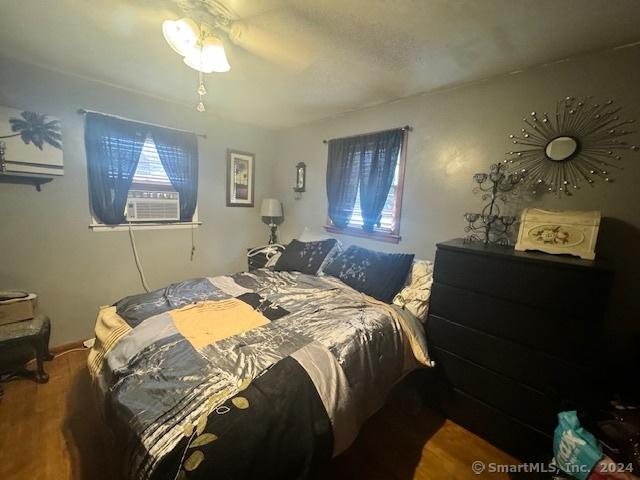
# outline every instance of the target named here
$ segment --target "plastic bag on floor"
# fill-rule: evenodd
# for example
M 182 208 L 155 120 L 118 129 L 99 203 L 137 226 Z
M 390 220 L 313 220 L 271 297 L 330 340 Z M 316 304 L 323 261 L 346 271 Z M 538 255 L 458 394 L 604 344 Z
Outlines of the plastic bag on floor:
M 580 480 L 614 479 L 629 480 L 638 478 L 631 474 L 631 465 L 617 464 L 603 454 L 602 450 L 595 437 L 581 426 L 575 411 L 567 411 L 558 414 L 559 423 L 555 430 L 553 443 L 554 451 L 554 462 L 562 470 Z

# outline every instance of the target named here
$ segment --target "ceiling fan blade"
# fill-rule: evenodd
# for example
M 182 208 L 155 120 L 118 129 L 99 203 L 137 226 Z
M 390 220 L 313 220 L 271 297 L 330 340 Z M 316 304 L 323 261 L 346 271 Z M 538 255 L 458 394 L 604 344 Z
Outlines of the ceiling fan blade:
M 245 21 L 240 20 L 232 22 L 226 30 L 231 42 L 253 54 L 281 66 L 294 70 L 303 70 L 312 63 L 316 53 L 310 42 L 300 38 L 290 37 L 285 39 L 282 34 L 278 34 L 270 30 Z
M 250 53 L 277 65 L 296 71 L 304 70 L 313 62 L 318 53 L 317 44 L 322 41 L 313 37 L 313 30 L 306 20 L 283 7 L 284 0 L 265 0 L 261 2 L 253 2 L 246 0 L 231 2 L 220 0 L 167 0 L 175 3 L 185 15 L 195 20 L 212 26 L 225 32 L 232 43 Z M 230 9 L 225 3 L 233 3 Z

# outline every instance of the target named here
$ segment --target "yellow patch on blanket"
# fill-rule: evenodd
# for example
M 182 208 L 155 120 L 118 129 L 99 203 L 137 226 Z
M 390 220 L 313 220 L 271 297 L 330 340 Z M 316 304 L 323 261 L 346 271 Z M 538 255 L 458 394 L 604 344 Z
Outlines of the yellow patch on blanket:
M 95 343 L 88 356 L 88 365 L 90 373 L 94 379 L 98 376 L 103 360 L 105 356 L 121 338 L 128 334 L 132 329 L 116 312 L 116 307 L 112 306 L 106 306 L 100 308 L 95 328 Z
M 228 300 L 200 302 L 169 312 L 177 329 L 196 349 L 200 349 L 217 341 L 233 336 L 269 323 L 268 319 L 245 302 L 233 298 Z

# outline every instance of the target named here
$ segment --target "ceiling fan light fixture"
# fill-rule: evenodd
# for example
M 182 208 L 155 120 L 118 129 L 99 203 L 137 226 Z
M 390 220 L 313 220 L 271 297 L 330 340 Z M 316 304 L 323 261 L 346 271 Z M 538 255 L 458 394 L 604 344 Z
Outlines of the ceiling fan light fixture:
M 221 73 L 228 72 L 230 68 L 222 43 L 217 37 L 207 37 L 202 43 L 201 49 L 196 48 L 184 57 L 184 63 L 188 66 L 203 73 L 210 73 L 214 72 Z
M 165 20 L 162 25 L 163 34 L 167 42 L 175 52 L 182 56 L 185 64 L 191 68 L 199 72 L 199 83 L 197 91 L 199 98 L 196 108 L 197 112 L 205 112 L 205 107 L 202 98 L 207 92 L 204 84 L 203 73 L 211 73 L 216 72 L 221 73 L 230 71 L 230 65 L 227 58 L 222 41 L 216 36 L 211 33 L 207 25 L 198 26 L 194 21 L 188 18 L 184 18 L 177 20 Z
M 162 25 L 163 34 L 167 42 L 175 52 L 182 56 L 190 55 L 196 48 L 200 35 L 200 29 L 194 21 L 188 18 L 183 18 L 178 20 L 165 20 Z
M 204 62 L 212 66 L 214 72 L 222 73 L 230 71 L 230 65 L 227 58 L 222 41 L 218 38 L 214 36 L 209 36 L 204 39 L 202 46 L 202 56 Z
M 186 65 L 195 70 L 204 73 L 212 73 L 213 71 L 211 65 L 205 64 L 202 60 L 200 52 L 196 52 L 195 54 L 186 56 L 183 59 L 183 61 Z

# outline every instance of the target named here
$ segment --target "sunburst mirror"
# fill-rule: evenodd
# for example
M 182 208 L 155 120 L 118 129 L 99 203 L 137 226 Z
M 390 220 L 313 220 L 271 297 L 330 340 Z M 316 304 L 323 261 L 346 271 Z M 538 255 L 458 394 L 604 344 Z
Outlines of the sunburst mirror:
M 580 189 L 583 184 L 592 186 L 598 178 L 608 183 L 613 179 L 609 170 L 618 168 L 624 151 L 638 151 L 639 147 L 621 139 L 634 132 L 625 129 L 635 120 L 622 120 L 619 114 L 621 107 L 614 106 L 612 99 L 602 103 L 593 103 L 592 97 L 566 97 L 556 103 L 555 114 L 531 112 L 530 117 L 522 119 L 527 126 L 521 129 L 521 134 L 509 136 L 516 149 L 507 152 L 508 158 L 505 162 L 510 164 L 509 170 L 523 174 L 525 181 L 530 183 L 533 194 L 545 191 L 570 195 Z

